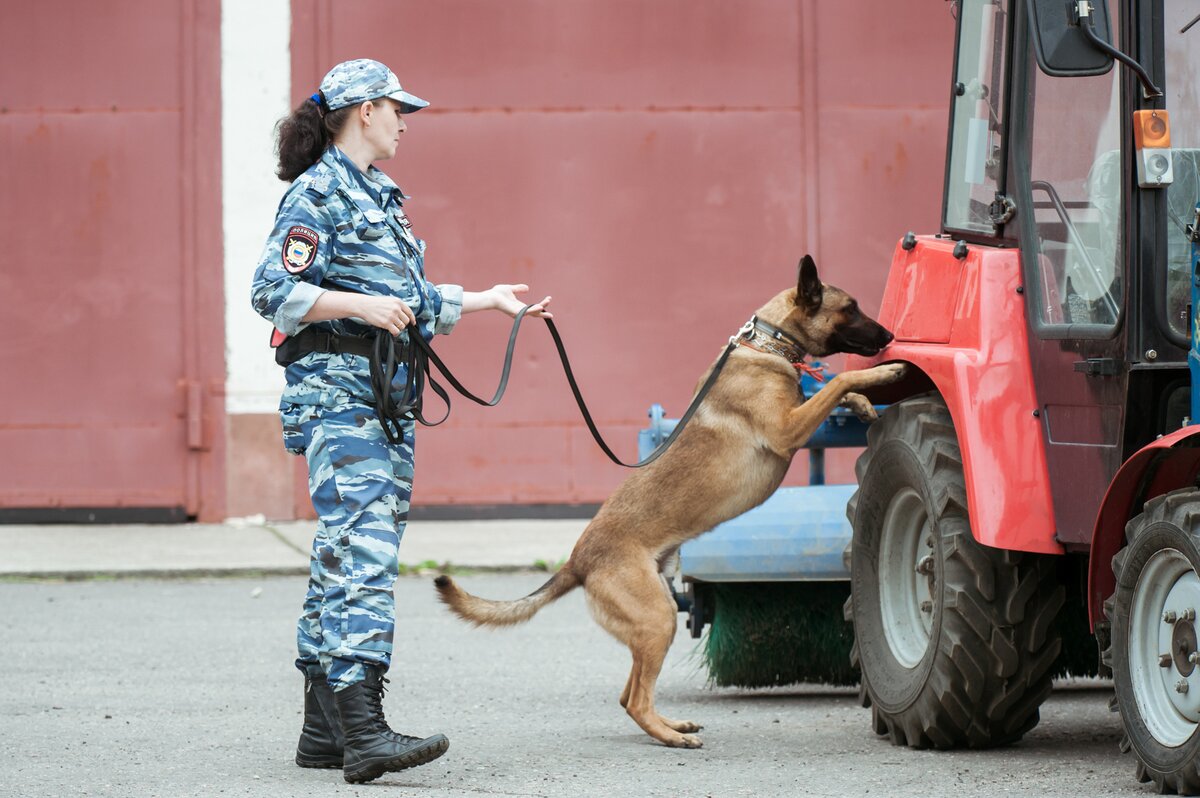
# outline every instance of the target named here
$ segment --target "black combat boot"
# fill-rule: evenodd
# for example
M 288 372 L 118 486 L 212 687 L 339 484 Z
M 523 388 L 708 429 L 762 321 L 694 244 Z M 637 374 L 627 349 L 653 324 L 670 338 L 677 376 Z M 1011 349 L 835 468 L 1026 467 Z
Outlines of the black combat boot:
M 304 723 L 298 744 L 295 760 L 298 766 L 309 768 L 340 768 L 343 764 L 344 739 L 338 720 L 333 691 L 329 688 L 325 674 L 318 663 L 306 663 L 304 668 L 305 678 L 305 690 Z
M 382 702 L 385 678 L 379 666 L 366 666 L 366 679 L 334 693 L 337 708 L 344 737 L 344 752 L 343 775 L 346 782 L 359 783 L 374 780 L 386 772 L 397 771 L 427 763 L 441 756 L 448 749 L 449 741 L 444 735 L 438 734 L 423 739 L 397 733 L 389 728 L 384 717 Z

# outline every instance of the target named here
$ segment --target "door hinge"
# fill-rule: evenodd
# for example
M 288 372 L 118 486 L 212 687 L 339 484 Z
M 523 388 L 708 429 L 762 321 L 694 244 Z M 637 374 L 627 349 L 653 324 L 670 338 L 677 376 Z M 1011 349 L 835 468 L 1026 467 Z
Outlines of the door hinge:
M 204 401 L 203 388 L 199 381 L 189 380 L 185 384 L 186 408 L 185 421 L 187 445 L 190 450 L 200 450 L 205 449 L 203 417 Z
M 1016 206 L 1012 199 L 1000 192 L 996 192 L 994 200 L 988 207 L 989 218 L 994 227 L 998 227 L 1002 226 L 1012 219 L 1015 215 L 1016 211 Z
M 1118 364 L 1116 360 L 1111 358 L 1089 358 L 1083 361 L 1078 361 L 1074 363 L 1074 371 L 1084 373 L 1090 376 L 1115 376 L 1118 372 Z

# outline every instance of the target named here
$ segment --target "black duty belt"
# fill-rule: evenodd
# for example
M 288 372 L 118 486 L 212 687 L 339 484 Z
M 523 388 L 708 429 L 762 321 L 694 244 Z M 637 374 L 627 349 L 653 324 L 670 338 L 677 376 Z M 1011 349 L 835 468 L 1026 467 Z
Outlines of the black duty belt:
M 475 395 L 461 384 L 419 333 L 410 327 L 407 343 L 380 328 L 373 338 L 339 335 L 311 327 L 285 340 L 276 350 L 276 362 L 285 366 L 312 352 L 361 355 L 369 358 L 374 405 L 389 441 L 396 443 L 402 440 L 401 421 L 414 420 L 426 426 L 435 426 L 445 421 L 450 412 L 450 395 L 433 377 L 429 364 L 433 363 L 459 394 L 478 404 L 491 407 L 498 404 L 506 389 L 520 325 L 528 310 L 527 305 L 515 317 L 507 346 L 500 382 L 491 400 L 485 400 Z M 603 439 L 581 394 L 560 335 L 553 321 L 547 318 L 546 322 L 575 400 L 594 439 L 614 464 L 629 468 L 643 467 L 658 459 L 681 433 L 717 380 L 738 339 L 748 334 L 752 324 L 747 324 L 728 344 L 676 426 L 664 441 L 646 458 L 634 464 L 625 463 L 617 457 Z M 421 413 L 425 382 L 446 403 L 446 412 L 437 422 L 429 422 Z M 393 381 L 401 364 L 406 367 L 406 382 L 398 401 L 393 398 Z
M 275 359 L 278 364 L 286 367 L 309 353 L 352 354 L 370 357 L 374 346 L 373 338 L 337 334 L 311 326 L 294 336 L 290 336 L 275 349 Z

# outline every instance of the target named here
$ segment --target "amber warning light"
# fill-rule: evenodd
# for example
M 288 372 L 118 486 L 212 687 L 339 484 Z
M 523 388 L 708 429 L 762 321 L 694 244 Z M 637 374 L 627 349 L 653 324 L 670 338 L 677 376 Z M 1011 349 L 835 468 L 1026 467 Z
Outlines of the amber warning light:
M 1170 129 L 1168 112 L 1164 110 L 1139 110 L 1134 112 L 1134 133 L 1139 186 L 1145 188 L 1155 188 L 1170 185 L 1173 181 L 1172 158 L 1170 146 Z

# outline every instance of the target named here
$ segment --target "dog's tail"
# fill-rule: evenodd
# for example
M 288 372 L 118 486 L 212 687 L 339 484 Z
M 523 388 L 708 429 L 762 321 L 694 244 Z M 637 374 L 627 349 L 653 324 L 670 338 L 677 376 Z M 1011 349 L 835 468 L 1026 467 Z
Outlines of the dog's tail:
M 462 590 L 449 576 L 441 575 L 435 579 L 435 585 L 441 600 L 459 617 L 476 625 L 499 626 L 515 625 L 529 620 L 544 606 L 559 598 L 581 584 L 568 562 L 548 581 L 526 597 L 511 601 L 496 601 L 477 597 Z

